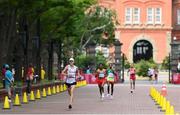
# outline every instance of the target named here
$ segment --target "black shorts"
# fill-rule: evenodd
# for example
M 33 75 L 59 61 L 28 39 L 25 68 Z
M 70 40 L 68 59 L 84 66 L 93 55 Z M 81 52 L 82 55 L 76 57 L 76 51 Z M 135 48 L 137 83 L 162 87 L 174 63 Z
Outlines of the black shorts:
M 68 88 L 70 88 L 72 85 L 76 85 L 76 82 L 72 82 L 74 83 L 65 83 Z

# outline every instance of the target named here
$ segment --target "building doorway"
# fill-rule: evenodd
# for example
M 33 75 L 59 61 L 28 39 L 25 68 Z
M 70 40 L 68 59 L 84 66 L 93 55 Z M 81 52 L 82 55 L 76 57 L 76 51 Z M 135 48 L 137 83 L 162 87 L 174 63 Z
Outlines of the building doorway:
M 152 45 L 149 41 L 145 40 L 141 40 L 137 41 L 133 47 L 133 62 L 135 63 L 143 59 L 145 60 L 149 60 L 149 59 L 153 58 L 153 49 Z

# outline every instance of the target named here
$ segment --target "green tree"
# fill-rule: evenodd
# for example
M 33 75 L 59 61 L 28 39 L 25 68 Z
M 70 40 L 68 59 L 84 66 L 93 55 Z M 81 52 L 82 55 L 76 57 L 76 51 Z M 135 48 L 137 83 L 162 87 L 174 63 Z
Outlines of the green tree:
M 168 70 L 169 68 L 169 56 L 166 56 L 163 60 L 162 64 L 161 65 L 161 69 L 163 69 Z

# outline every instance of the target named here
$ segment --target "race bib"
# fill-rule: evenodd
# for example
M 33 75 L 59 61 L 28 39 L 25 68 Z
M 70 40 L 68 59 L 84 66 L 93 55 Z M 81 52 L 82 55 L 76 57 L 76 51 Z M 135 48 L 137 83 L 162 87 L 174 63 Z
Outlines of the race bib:
M 104 73 L 100 73 L 99 76 L 101 78 L 103 78 L 105 76 Z
M 72 83 L 76 82 L 75 79 L 76 78 L 67 78 L 66 81 L 66 83 Z
M 109 73 L 108 76 L 109 77 L 114 77 L 114 74 L 113 73 Z
M 75 76 L 75 74 L 73 73 L 68 73 L 68 77 L 70 78 L 74 78 Z

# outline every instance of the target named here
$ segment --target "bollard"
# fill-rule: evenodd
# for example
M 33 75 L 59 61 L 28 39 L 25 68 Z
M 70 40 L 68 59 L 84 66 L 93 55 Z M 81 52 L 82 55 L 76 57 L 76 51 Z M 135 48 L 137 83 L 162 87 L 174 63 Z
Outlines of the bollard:
M 60 92 L 59 87 L 57 84 L 56 88 L 56 92 L 59 93 Z
M 20 106 L 21 105 L 20 102 L 18 94 L 16 94 L 14 104 L 14 106 Z
M 56 94 L 56 89 L 54 85 L 53 88 L 52 94 Z
M 31 91 L 30 96 L 30 101 L 35 101 L 34 93 L 35 92 Z
M 47 89 L 43 88 L 43 92 L 42 96 L 44 99 L 47 95 L 46 94 L 46 90 Z
M 52 95 L 51 94 L 51 89 L 52 88 L 48 87 L 48 96 Z
M 167 103 L 165 96 L 163 99 L 163 103 L 162 110 L 161 111 L 165 112 L 166 110 L 166 101 Z
M 41 96 L 39 88 L 36 93 L 36 99 L 41 99 Z
M 23 104 L 27 104 L 28 102 L 27 96 L 26 92 L 24 92 L 23 97 Z
M 10 109 L 11 108 L 8 100 L 8 96 L 5 97 L 4 105 L 3 109 Z

